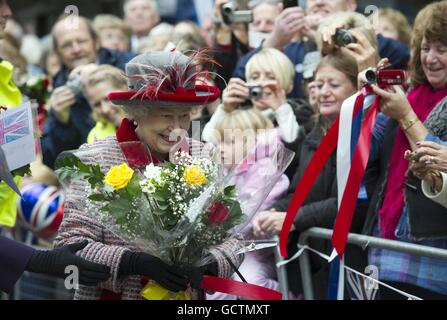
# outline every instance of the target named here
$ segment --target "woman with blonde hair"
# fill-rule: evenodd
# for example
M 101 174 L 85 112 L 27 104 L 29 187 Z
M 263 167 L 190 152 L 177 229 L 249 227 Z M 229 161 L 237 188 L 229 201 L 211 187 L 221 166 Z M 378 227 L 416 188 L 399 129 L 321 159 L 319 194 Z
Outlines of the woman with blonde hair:
M 232 78 L 222 96 L 222 103 L 218 108 L 204 128 L 202 137 L 203 141 L 213 141 L 216 124 L 227 114 L 241 107 L 251 106 L 257 109 L 277 127 L 282 141 L 288 149 L 295 151 L 299 149 L 299 145 L 306 133 L 310 131 L 312 125 L 310 119 L 313 112 L 312 108 L 306 104 L 300 104 L 293 100 L 287 99 L 287 94 L 293 90 L 293 80 L 295 73 L 295 68 L 287 56 L 278 50 L 272 48 L 268 48 L 260 51 L 249 60 L 246 66 L 246 82 L 238 78 Z M 296 157 L 286 172 L 289 177 L 293 176 L 293 172 L 298 161 Z M 256 90 L 258 95 L 253 95 Z

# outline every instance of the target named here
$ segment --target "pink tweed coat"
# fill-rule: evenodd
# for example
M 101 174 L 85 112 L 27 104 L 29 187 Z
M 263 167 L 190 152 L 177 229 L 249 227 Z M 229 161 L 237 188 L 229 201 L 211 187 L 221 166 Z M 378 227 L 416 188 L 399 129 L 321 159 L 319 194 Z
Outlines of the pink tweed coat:
M 87 208 L 86 200 L 88 183 L 80 180 L 71 183 L 67 190 L 64 211 L 64 218 L 54 243 L 55 247 L 60 247 L 67 244 L 84 240 L 88 240 L 89 244 L 82 250 L 77 253 L 87 260 L 109 266 L 111 270 L 111 277 L 106 281 L 95 287 L 80 286 L 75 292 L 74 299 L 86 299 L 91 300 L 100 299 L 105 290 L 120 294 L 122 300 L 137 299 L 142 299 L 139 293 L 143 286 L 140 276 L 131 276 L 119 277 L 118 274 L 120 262 L 123 254 L 126 250 L 137 250 L 137 249 L 107 229 L 86 212 Z M 99 164 L 102 172 L 107 172 L 110 167 L 127 162 L 114 135 L 91 144 L 83 144 L 75 154 L 84 162 L 91 164 Z M 241 265 L 243 256 L 233 254 L 242 246 L 237 239 L 231 239 L 211 251 L 218 263 L 218 277 L 229 278 L 233 272 L 225 256 L 229 257 L 237 268 Z

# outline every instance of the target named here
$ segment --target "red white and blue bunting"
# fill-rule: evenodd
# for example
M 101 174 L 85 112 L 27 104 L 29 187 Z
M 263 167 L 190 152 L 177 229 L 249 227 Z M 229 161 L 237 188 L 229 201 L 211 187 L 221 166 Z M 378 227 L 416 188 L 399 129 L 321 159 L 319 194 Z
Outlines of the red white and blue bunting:
M 370 152 L 370 146 L 372 131 L 379 109 L 380 100 L 372 92 L 371 87 L 364 87 L 362 91 L 350 97 L 343 103 L 340 114 L 319 145 L 296 189 L 295 193 L 289 205 L 284 223 L 280 235 L 280 252 L 283 257 L 287 257 L 287 245 L 290 229 L 304 201 L 325 164 L 337 147 L 337 172 L 338 194 L 338 212 L 334 227 L 334 232 L 332 238 L 332 243 L 334 250 L 330 262 L 337 256 L 341 259 L 339 268 L 333 268 L 339 273 L 337 295 L 338 299 L 343 299 L 344 267 L 343 256 L 354 212 Z

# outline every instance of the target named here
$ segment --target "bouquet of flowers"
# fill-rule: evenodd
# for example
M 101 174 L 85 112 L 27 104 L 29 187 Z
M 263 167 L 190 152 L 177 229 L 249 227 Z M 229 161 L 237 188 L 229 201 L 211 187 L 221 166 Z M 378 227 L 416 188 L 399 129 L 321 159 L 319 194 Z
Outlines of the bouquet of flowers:
M 177 151 L 170 160 L 160 166 L 150 163 L 141 170 L 133 169 L 125 163 L 112 167 L 105 175 L 100 169 L 99 165 L 87 165 L 74 155 L 59 160 L 57 164 L 59 168 L 56 172 L 61 180 L 86 179 L 89 184 L 89 199 L 87 212 L 92 212 L 101 223 L 118 235 L 150 254 L 158 257 L 166 263 L 188 269 L 211 263 L 212 257 L 209 252 L 213 247 L 224 242 L 233 236 L 237 226 L 241 225 L 252 212 L 244 212 L 238 199 L 238 191 L 235 185 L 228 184 L 232 174 L 223 175 L 222 166 L 210 157 L 194 157 L 184 151 Z M 163 296 L 160 291 L 166 290 L 151 282 L 141 293 L 145 297 Z M 260 185 L 260 195 L 254 201 L 262 202 L 284 170 L 271 178 L 272 186 Z M 261 203 L 250 207 L 257 210 Z M 177 297 L 186 297 L 185 293 L 180 293 Z M 290 161 L 289 158 L 285 163 L 283 170 Z M 143 292 L 151 292 L 148 296 Z
M 31 99 L 35 99 L 39 103 L 45 103 L 49 96 L 49 92 L 51 91 L 49 79 L 43 75 L 38 76 L 34 76 L 29 78 L 24 84 L 20 86 L 20 89 L 23 94 L 27 96 Z
M 38 105 L 37 110 L 37 121 L 38 127 L 40 132 L 43 132 L 43 128 L 45 120 L 47 116 L 47 111 L 45 108 L 50 93 L 52 89 L 50 81 L 47 76 L 43 75 L 36 76 L 31 76 L 20 86 L 20 90 L 22 94 L 26 96 L 31 100 L 36 100 Z

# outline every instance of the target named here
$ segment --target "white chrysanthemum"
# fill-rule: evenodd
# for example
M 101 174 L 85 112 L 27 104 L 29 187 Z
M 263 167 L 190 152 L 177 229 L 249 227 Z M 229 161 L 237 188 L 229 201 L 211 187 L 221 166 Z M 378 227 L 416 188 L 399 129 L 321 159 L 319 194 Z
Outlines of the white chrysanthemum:
M 151 163 L 146 167 L 144 174 L 145 177 L 149 180 L 154 179 L 156 182 L 160 182 L 161 180 L 161 176 L 162 168 Z
M 150 194 L 155 193 L 156 189 L 156 188 L 152 183 L 148 182 L 147 182 L 143 185 L 142 186 L 142 192 L 148 194 Z

